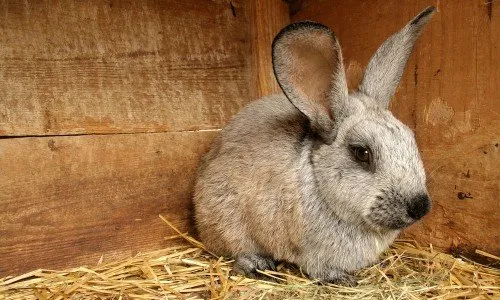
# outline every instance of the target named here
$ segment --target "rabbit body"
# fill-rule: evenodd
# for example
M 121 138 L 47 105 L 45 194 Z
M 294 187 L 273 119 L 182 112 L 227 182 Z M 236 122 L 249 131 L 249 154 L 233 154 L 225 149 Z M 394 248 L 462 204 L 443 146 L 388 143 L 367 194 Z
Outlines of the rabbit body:
M 342 220 L 319 193 L 314 173 L 314 161 L 322 159 L 316 136 L 310 132 L 307 119 L 290 102 L 284 95 L 274 95 L 252 103 L 245 107 L 220 134 L 214 141 L 211 149 L 202 161 L 195 191 L 196 215 L 200 236 L 206 246 L 222 256 L 236 256 L 240 254 L 253 253 L 276 260 L 285 260 L 304 267 L 305 271 L 314 278 L 325 278 L 329 276 L 338 277 L 338 269 L 351 272 L 374 262 L 379 254 L 393 241 L 398 231 L 379 232 L 362 226 L 358 220 Z
M 276 75 L 284 94 L 270 96 L 248 104 L 221 132 L 200 164 L 194 195 L 195 214 L 199 235 L 206 246 L 217 254 L 235 258 L 235 271 L 254 276 L 257 269 L 273 269 L 275 261 L 286 261 L 297 264 L 312 278 L 330 282 L 352 285 L 356 283 L 352 273 L 375 262 L 379 254 L 387 248 L 401 230 L 417 221 L 429 211 L 430 204 L 425 185 L 425 174 L 413 133 L 387 110 L 389 100 L 396 88 L 416 37 L 434 9 L 429 7 L 382 45 L 368 65 L 364 80 L 356 92 L 347 94 L 340 47 L 334 35 L 323 25 L 310 22 L 290 25 L 277 36 L 273 45 L 273 63 Z

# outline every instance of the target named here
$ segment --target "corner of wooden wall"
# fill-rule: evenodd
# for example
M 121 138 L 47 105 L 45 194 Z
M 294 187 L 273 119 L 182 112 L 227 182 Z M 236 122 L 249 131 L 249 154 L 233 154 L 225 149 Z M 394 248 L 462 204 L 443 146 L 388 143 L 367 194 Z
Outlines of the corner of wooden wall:
M 272 42 L 276 34 L 284 27 L 290 23 L 289 6 L 284 0 L 253 0 L 249 5 L 249 20 L 251 44 L 251 56 L 250 95 L 253 100 L 263 96 L 279 92 L 280 88 L 274 77 L 271 58 L 271 48 Z

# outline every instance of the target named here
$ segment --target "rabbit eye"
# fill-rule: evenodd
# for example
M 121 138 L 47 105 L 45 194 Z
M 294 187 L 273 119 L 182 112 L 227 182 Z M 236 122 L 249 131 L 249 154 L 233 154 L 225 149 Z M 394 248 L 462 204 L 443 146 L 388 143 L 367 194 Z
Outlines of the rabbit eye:
M 366 163 L 370 163 L 372 159 L 372 154 L 370 149 L 366 147 L 358 146 L 351 146 L 351 151 L 354 156 L 359 162 Z

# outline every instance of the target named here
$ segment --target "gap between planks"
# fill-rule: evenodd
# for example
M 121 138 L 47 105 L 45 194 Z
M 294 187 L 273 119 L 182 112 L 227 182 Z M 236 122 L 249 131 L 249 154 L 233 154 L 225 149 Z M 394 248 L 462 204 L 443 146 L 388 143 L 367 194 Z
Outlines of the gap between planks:
M 223 128 L 214 128 L 210 129 L 185 130 L 163 131 L 147 131 L 125 132 L 103 133 L 75 133 L 57 134 L 53 134 L 41 135 L 43 134 L 35 135 L 12 135 L 0 136 L 0 140 L 5 139 L 33 138 L 61 137 L 78 136 L 94 136 L 117 135 L 123 135 L 146 134 L 150 134 L 173 133 L 180 133 L 203 132 L 214 132 L 221 131 Z

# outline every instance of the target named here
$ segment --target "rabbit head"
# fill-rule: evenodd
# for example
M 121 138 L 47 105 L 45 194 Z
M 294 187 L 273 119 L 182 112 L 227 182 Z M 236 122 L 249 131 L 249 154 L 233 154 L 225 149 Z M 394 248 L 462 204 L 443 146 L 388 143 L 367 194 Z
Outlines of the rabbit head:
M 326 26 L 312 22 L 301 22 L 290 25 L 281 31 L 273 42 L 273 66 L 276 77 L 284 93 L 294 106 L 308 118 L 310 130 L 315 136 L 311 160 L 319 194 L 339 217 L 376 231 L 398 230 L 410 225 L 422 217 L 430 210 L 431 204 L 426 187 L 425 173 L 413 132 L 393 116 L 387 108 L 400 80 L 412 49 L 422 29 L 435 11 L 432 6 L 423 11 L 398 32 L 387 39 L 378 49 L 370 60 L 361 83 L 356 91 L 348 93 L 340 46 L 336 37 Z

